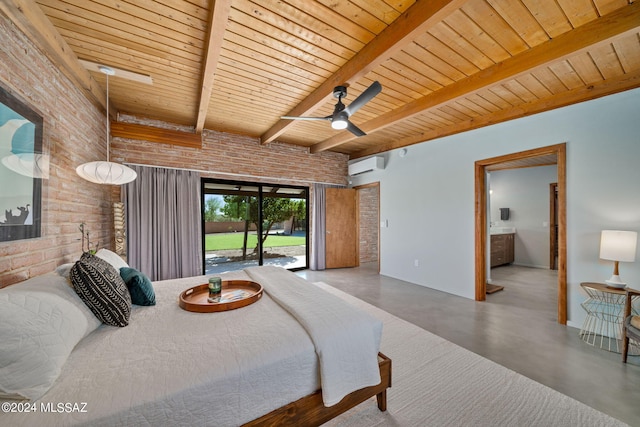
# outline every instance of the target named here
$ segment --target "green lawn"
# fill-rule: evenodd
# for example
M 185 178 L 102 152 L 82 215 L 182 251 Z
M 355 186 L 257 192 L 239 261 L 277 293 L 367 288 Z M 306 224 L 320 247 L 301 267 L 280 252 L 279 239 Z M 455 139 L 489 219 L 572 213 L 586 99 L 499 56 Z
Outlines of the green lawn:
M 244 233 L 240 232 L 234 233 L 223 233 L 207 234 L 205 237 L 205 250 L 209 251 L 235 249 L 241 249 L 243 244 Z M 265 247 L 274 247 L 305 245 L 305 236 L 289 236 L 269 235 L 265 242 Z M 257 244 L 257 234 L 248 234 L 248 240 L 247 247 L 253 249 Z

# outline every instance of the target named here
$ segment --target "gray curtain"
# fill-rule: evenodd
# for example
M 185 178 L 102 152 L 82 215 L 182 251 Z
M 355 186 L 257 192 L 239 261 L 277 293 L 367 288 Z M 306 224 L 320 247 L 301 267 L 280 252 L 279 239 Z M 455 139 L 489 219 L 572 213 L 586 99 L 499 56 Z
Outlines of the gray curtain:
M 138 174 L 137 179 L 123 187 L 123 197 L 126 204 L 128 261 L 130 265 L 148 275 L 151 280 L 161 280 L 202 275 L 202 253 L 200 191 L 200 173 L 192 171 L 138 166 L 131 166 Z
M 311 249 L 310 260 L 310 266 L 311 270 L 325 270 L 325 253 L 326 211 L 326 194 L 325 190 L 327 186 L 324 184 L 314 183 L 312 188 L 313 192 L 312 215 Z

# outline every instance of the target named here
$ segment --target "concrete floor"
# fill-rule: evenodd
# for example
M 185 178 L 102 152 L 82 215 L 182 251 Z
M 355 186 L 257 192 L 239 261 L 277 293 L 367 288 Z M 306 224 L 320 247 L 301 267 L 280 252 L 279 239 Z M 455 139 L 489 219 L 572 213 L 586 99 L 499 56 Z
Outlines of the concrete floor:
M 621 355 L 588 345 L 579 338 L 578 329 L 557 324 L 556 281 L 555 271 L 512 266 L 493 268 L 491 274 L 493 283 L 505 286 L 504 290 L 487 296 L 487 302 L 478 302 L 377 274 L 377 265 L 365 265 L 358 268 L 317 271 L 306 270 L 296 273 L 312 282 L 322 281 L 457 344 L 633 426 L 640 426 L 640 356 L 632 356 L 626 365 L 621 362 Z

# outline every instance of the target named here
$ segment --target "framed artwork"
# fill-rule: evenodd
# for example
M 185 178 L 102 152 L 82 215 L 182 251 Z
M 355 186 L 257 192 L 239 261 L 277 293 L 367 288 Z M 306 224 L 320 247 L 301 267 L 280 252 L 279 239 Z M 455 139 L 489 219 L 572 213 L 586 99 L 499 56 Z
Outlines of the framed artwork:
M 42 180 L 48 178 L 49 159 L 43 152 L 43 118 L 38 114 L 0 86 L 0 242 L 40 237 L 41 231 Z

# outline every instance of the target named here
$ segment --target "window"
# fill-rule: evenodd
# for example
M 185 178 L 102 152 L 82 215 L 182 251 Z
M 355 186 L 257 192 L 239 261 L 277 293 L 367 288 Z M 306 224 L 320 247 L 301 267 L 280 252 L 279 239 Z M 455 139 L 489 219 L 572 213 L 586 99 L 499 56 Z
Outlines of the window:
M 202 206 L 204 269 L 204 274 L 216 274 L 258 265 L 277 265 L 292 270 L 305 269 L 308 265 L 308 187 L 303 187 L 208 179 L 202 179 Z

